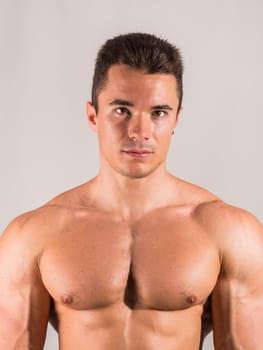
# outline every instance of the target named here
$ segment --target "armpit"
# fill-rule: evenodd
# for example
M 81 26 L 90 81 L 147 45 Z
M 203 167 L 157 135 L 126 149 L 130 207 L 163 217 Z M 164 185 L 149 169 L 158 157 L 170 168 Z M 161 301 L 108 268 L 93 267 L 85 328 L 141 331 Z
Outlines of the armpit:
M 200 346 L 200 350 L 202 349 L 203 342 L 205 338 L 213 329 L 212 317 L 211 306 L 211 297 L 210 295 L 204 305 L 202 315 L 201 337 Z
M 58 332 L 59 326 L 59 321 L 55 306 L 54 300 L 51 297 L 51 303 L 50 310 L 49 321 L 50 323 L 57 332 Z

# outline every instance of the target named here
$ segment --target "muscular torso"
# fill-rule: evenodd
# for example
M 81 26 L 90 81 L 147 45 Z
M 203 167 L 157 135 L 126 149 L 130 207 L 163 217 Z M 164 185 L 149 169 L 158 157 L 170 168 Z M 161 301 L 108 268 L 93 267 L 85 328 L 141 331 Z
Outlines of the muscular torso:
M 171 205 L 153 210 L 134 221 L 128 221 L 118 213 L 106 212 L 93 208 L 69 208 L 54 204 L 41 209 L 48 213 L 49 223 L 42 228 L 45 243 L 39 263 L 41 275 L 45 286 L 54 302 L 54 308 L 59 321 L 59 341 L 61 350 L 83 349 L 104 350 L 160 350 L 198 350 L 200 345 L 202 314 L 218 278 L 220 267 L 218 250 L 210 232 L 207 231 L 205 223 L 200 219 L 196 205 Z

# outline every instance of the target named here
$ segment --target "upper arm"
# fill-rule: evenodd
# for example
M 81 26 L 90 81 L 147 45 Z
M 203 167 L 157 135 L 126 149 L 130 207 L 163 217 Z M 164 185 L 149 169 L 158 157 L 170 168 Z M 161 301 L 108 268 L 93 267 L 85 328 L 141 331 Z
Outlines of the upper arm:
M 244 211 L 238 211 L 235 215 L 235 220 L 230 219 L 226 215 L 225 227 L 225 231 L 220 240 L 219 245 L 221 249 L 222 269 L 215 288 L 212 295 L 212 309 L 215 349 L 243 349 L 250 350 L 261 349 L 263 342 L 263 335 L 262 331 L 263 319 L 263 231 L 262 226 L 257 219 L 250 214 Z
M 29 232 L 32 228 L 27 226 L 25 217 L 20 217 L 10 224 L 0 238 L 0 349 L 11 350 L 43 349 L 48 321 L 50 305 L 50 298 L 42 282 L 40 273 L 38 267 L 38 262 L 39 246 L 36 238 L 32 239 L 33 232 Z

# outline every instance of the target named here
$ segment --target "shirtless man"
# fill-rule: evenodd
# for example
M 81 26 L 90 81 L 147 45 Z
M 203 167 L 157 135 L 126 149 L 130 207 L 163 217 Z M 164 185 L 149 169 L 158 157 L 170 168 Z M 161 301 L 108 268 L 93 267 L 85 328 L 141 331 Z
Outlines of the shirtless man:
M 205 325 L 211 310 L 215 350 L 261 350 L 263 345 L 263 233 L 261 224 L 254 216 L 244 210 L 232 207 L 205 190 L 171 175 L 166 169 L 165 162 L 171 138 L 179 119 L 182 97 L 182 63 L 179 51 L 167 42 L 149 34 L 127 34 L 107 41 L 100 51 L 97 59 L 93 84 L 92 103 L 87 103 L 87 115 L 90 126 L 98 135 L 100 154 L 100 171 L 94 179 L 57 197 L 38 209 L 19 216 L 7 228 L 1 239 L 0 252 L 0 350 L 43 350 L 48 320 L 58 329 L 60 350 L 198 350 L 207 329 Z

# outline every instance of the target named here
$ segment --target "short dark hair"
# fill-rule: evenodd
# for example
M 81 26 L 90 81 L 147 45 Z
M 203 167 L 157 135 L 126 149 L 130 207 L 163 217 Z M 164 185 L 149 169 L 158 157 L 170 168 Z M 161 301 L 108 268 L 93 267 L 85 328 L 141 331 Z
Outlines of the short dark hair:
M 106 41 L 99 51 L 96 60 L 95 68 L 92 87 L 92 102 L 97 112 L 98 110 L 98 95 L 104 87 L 107 80 L 107 74 L 110 67 L 116 64 L 123 64 L 139 70 L 146 74 L 162 73 L 167 74 L 172 74 L 175 76 L 177 84 L 177 90 L 179 101 L 178 111 L 180 110 L 182 102 L 183 92 L 183 84 L 182 80 L 183 72 L 183 63 L 181 54 L 178 48 L 169 43 L 167 40 L 159 38 L 152 34 L 144 33 L 129 33 L 127 34 L 120 35 Z

